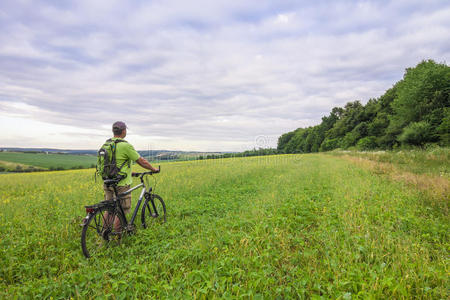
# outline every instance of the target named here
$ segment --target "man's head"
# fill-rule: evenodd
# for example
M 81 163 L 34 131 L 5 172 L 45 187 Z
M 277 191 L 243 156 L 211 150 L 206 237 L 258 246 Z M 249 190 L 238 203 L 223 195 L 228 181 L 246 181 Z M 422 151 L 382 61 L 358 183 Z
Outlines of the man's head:
M 122 137 L 122 138 L 126 136 L 126 131 L 127 127 L 125 123 L 121 121 L 118 121 L 114 123 L 112 127 L 112 130 L 115 137 Z

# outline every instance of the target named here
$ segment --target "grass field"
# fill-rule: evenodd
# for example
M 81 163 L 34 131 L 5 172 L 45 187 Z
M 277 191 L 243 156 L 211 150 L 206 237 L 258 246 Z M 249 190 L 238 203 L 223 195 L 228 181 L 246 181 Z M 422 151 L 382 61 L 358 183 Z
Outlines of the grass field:
M 14 171 L 17 165 L 21 166 L 21 170 L 27 169 L 31 166 L 43 169 L 63 169 L 84 168 L 88 168 L 96 164 L 97 160 L 96 156 L 82 155 L 58 154 L 32 153 L 6 152 L 0 152 L 0 166 L 4 166 L 7 170 Z M 13 163 L 12 167 L 9 163 Z
M 87 260 L 81 255 L 79 222 L 85 215 L 83 206 L 102 199 L 100 183 L 94 183 L 91 170 L 1 175 L 0 198 L 0 265 L 0 297 L 88 298 L 113 296 L 120 299 L 133 297 L 164 298 L 204 298 L 225 297 L 251 299 L 266 298 L 302 298 L 377 299 L 402 298 L 449 299 L 449 237 L 448 196 L 440 197 L 419 188 L 340 157 L 321 154 L 310 154 L 210 160 L 162 164 L 162 172 L 156 176 L 156 192 L 164 198 L 168 209 L 168 222 L 163 226 L 138 230 L 137 234 L 126 239 L 122 245 L 106 249 L 103 256 Z
M 355 151 L 336 151 L 328 152 L 328 154 L 340 156 L 347 155 L 358 157 L 381 163 L 388 163 L 401 170 L 418 174 L 428 174 L 441 176 L 450 179 L 450 148 L 438 147 L 437 148 L 424 150 L 425 149 L 418 149 L 398 151 L 374 151 L 363 152 Z

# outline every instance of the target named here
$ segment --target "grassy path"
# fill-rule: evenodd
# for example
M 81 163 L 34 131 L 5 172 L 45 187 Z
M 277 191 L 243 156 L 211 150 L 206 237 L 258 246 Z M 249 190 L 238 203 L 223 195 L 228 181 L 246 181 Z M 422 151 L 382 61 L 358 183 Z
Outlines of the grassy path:
M 422 192 L 339 158 L 317 154 L 245 158 L 172 163 L 164 164 L 155 190 L 166 199 L 169 214 L 168 223 L 162 227 L 139 231 L 119 247 L 108 249 L 101 258 L 86 260 L 82 257 L 79 244 L 80 228 L 78 224 L 84 214 L 82 206 L 102 197 L 101 189 L 93 181 L 92 172 L 84 170 L 53 173 L 2 175 L 3 184 L 0 188 L 0 247 L 4 250 L 0 258 L 0 296 L 81 297 L 96 297 L 110 294 L 120 298 L 135 296 L 186 298 L 238 297 L 251 298 L 307 298 L 311 297 L 340 298 L 448 298 L 449 219 L 447 213 L 434 204 L 441 199 L 426 198 Z

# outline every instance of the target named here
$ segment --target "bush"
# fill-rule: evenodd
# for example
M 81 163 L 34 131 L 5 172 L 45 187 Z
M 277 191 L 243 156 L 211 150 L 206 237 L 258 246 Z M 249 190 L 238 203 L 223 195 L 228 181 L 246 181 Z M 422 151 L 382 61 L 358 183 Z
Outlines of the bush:
M 343 148 L 347 149 L 348 148 L 355 145 L 359 137 L 359 135 L 357 132 L 353 131 L 351 131 L 346 134 L 342 140 L 341 144 Z
M 450 108 L 446 108 L 445 111 L 445 116 L 442 121 L 440 125 L 437 129 L 437 131 L 440 137 L 440 142 L 442 146 L 450 146 Z
M 373 136 L 368 136 L 370 137 L 365 137 L 359 140 L 357 144 L 357 148 L 364 151 L 367 150 L 372 150 L 377 148 L 377 138 Z
M 320 150 L 321 152 L 325 151 L 329 151 L 335 149 L 339 147 L 339 140 L 338 138 L 330 139 L 326 138 L 322 143 L 320 147 Z
M 418 146 L 422 146 L 426 143 L 432 141 L 432 129 L 429 123 L 425 121 L 421 121 L 419 122 L 414 122 L 405 127 L 402 133 L 398 138 L 399 141 L 404 144 L 408 144 Z

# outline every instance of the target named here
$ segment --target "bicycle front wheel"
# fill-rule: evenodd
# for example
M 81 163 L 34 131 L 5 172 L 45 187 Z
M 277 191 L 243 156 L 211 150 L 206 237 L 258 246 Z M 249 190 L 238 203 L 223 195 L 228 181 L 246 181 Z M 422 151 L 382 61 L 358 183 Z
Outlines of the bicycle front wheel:
M 125 232 L 126 222 L 122 214 L 118 212 L 112 207 L 101 207 L 91 214 L 82 229 L 81 240 L 82 251 L 86 258 L 95 256 L 105 248 L 115 244 L 119 244 L 122 236 Z
M 150 194 L 150 197 L 147 198 L 142 208 L 141 217 L 142 224 L 144 228 L 149 227 L 151 223 L 157 224 L 161 224 L 166 222 L 166 208 L 165 204 L 163 200 L 159 195 L 155 194 Z

